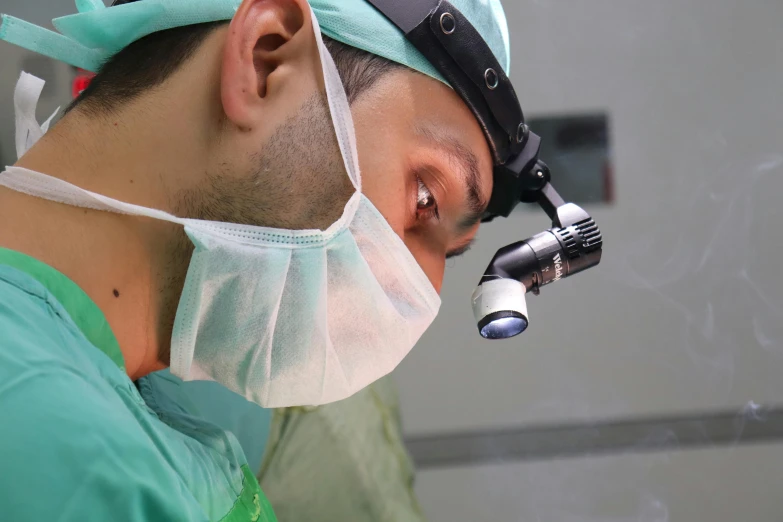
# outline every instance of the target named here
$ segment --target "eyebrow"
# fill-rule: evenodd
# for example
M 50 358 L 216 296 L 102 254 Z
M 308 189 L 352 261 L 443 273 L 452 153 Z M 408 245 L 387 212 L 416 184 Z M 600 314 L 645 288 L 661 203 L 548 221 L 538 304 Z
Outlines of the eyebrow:
M 474 153 L 461 142 L 451 137 L 438 134 L 429 128 L 420 126 L 415 129 L 416 134 L 424 138 L 447 155 L 459 165 L 464 174 L 461 178 L 462 184 L 465 189 L 468 207 L 468 211 L 459 222 L 458 226 L 460 231 L 467 231 L 480 222 L 488 205 L 488 201 L 481 197 L 480 182 L 481 175 L 478 159 Z M 457 257 L 467 252 L 471 247 L 474 241 L 470 241 L 469 243 L 447 254 L 447 258 Z

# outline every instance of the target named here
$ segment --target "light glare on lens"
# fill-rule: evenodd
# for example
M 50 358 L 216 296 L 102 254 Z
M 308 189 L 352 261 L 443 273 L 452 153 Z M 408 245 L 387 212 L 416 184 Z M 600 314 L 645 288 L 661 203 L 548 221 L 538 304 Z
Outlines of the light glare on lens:
M 527 328 L 528 324 L 526 319 L 518 317 L 504 317 L 491 322 L 482 328 L 480 332 L 483 337 L 489 339 L 504 339 L 513 337 L 522 333 Z

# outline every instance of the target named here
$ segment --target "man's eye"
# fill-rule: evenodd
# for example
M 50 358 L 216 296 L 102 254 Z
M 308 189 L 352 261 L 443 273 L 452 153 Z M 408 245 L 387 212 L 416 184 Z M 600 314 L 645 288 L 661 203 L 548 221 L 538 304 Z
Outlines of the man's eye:
M 433 218 L 439 219 L 438 204 L 431 192 L 421 179 L 418 179 L 417 217 L 417 219 L 426 220 Z

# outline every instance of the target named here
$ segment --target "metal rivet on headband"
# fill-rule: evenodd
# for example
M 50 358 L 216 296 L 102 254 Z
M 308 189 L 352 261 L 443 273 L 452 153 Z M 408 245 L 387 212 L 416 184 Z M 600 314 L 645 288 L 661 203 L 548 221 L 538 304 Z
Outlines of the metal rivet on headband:
M 526 139 L 528 135 L 529 131 L 529 127 L 526 123 L 521 123 L 518 128 L 517 134 L 516 138 L 518 143 L 523 143 Z
M 456 28 L 456 21 L 452 14 L 448 13 L 443 13 L 440 18 L 440 23 L 442 30 L 444 34 L 449 35 L 455 32 Z
M 493 90 L 497 88 L 499 84 L 499 77 L 495 70 L 490 68 L 485 71 L 485 79 L 487 87 L 491 90 Z

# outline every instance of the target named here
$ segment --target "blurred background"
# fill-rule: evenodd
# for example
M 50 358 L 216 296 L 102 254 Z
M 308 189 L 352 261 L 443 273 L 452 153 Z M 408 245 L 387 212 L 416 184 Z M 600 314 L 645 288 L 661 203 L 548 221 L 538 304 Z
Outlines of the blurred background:
M 415 488 L 424 512 L 430 521 L 552 521 L 661 522 L 666 521 L 771 522 L 783 519 L 783 349 L 783 278 L 780 274 L 783 179 L 783 3 L 778 0 L 591 0 L 504 0 L 512 39 L 512 77 L 533 130 L 543 136 L 555 186 L 593 215 L 605 235 L 604 257 L 600 267 L 547 288 L 529 300 L 531 327 L 511 341 L 489 342 L 478 337 L 469 297 L 495 250 L 513 241 L 524 239 L 550 226 L 541 210 L 521 207 L 511 218 L 485 226 L 473 251 L 450 263 L 444 287 L 442 314 L 394 376 L 399 392 L 405 438 L 419 469 Z M 71 99 L 75 70 L 5 45 L 0 50 L 0 98 L 5 116 L 0 127 L 0 161 L 14 163 L 12 93 L 20 68 L 48 80 L 38 115 L 42 120 Z M 74 11 L 73 0 L 0 0 L 0 11 L 40 24 Z

